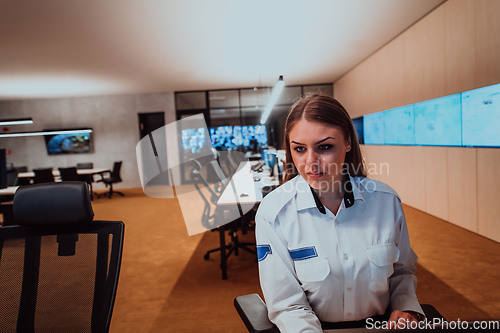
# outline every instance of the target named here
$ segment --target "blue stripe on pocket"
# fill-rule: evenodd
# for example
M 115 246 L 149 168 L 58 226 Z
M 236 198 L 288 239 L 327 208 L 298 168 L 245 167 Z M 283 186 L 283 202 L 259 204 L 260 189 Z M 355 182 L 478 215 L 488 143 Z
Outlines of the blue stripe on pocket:
M 294 261 L 298 261 L 307 259 L 317 257 L 318 255 L 314 246 L 310 246 L 312 247 L 307 247 L 293 250 L 289 250 L 290 255 Z
M 259 262 L 263 260 L 267 257 L 267 255 L 272 253 L 270 245 L 257 245 L 256 247 L 257 251 L 257 255 L 258 259 Z

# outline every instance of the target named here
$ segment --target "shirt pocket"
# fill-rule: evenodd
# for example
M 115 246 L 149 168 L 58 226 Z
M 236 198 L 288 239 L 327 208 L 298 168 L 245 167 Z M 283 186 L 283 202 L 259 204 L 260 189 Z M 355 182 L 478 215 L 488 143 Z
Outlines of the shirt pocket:
M 330 272 L 330 266 L 328 261 L 325 257 L 321 259 L 317 259 L 298 261 L 295 262 L 295 268 L 297 275 L 298 279 L 302 282 L 319 282 L 325 280 Z
M 388 243 L 386 244 L 371 246 L 366 248 L 368 258 L 370 262 L 370 277 L 369 288 L 371 292 L 383 294 L 389 290 L 389 278 L 394 272 L 393 264 L 399 260 L 399 250 L 394 243 Z

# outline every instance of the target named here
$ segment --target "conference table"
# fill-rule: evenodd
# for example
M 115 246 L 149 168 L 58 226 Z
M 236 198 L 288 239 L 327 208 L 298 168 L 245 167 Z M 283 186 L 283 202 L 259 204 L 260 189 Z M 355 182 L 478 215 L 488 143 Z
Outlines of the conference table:
M 90 186 L 90 192 L 91 200 L 93 200 L 93 188 L 92 184 L 93 180 L 93 176 L 95 175 L 107 173 L 111 173 L 111 170 L 107 168 L 95 168 L 91 169 L 77 169 L 77 174 L 80 176 L 87 176 L 92 180 L 87 182 Z M 18 178 L 21 178 L 29 180 L 28 181 L 34 178 L 36 174 L 32 171 L 30 172 L 24 172 L 18 173 Z M 54 180 L 58 181 L 60 176 L 60 171 L 56 169 L 57 170 L 52 170 L 52 174 L 56 179 Z
M 12 196 L 14 195 L 16 191 L 19 186 L 11 186 L 1 189 L 0 190 L 0 196 Z
M 94 169 L 77 169 L 77 174 L 80 175 L 93 175 L 100 174 L 108 172 L 111 172 L 111 170 L 107 168 L 98 168 Z M 24 172 L 18 173 L 18 178 L 34 178 L 36 174 L 32 171 L 30 172 Z M 60 176 L 60 172 L 56 169 L 57 170 L 52 170 L 52 173 L 54 177 L 58 177 Z
M 261 202 L 263 196 L 262 189 L 267 186 L 275 186 L 279 185 L 279 180 L 269 176 L 269 171 L 265 170 L 261 172 L 254 171 L 250 168 L 260 162 L 258 161 L 243 161 L 241 163 L 217 201 L 217 206 L 215 212 L 217 220 L 223 221 L 225 210 L 233 210 L 237 207 L 241 217 Z M 226 262 L 228 254 L 226 252 L 225 232 L 227 224 L 222 224 L 219 228 L 220 253 L 221 261 L 222 278 L 227 280 L 227 273 Z

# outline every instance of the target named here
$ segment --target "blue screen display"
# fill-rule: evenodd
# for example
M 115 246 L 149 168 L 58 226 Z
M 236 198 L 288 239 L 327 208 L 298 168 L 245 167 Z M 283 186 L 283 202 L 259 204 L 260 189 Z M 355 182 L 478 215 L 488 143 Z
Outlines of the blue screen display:
M 462 142 L 461 113 L 461 101 L 460 94 L 455 94 L 415 104 L 415 143 L 418 145 L 432 145 L 455 146 L 461 146 Z
M 485 147 L 500 147 L 500 84 L 493 85 L 397 108 L 370 114 L 357 119 L 363 119 L 364 140 L 366 144 L 382 145 L 386 144 L 448 146 Z
M 384 114 L 384 132 L 385 144 L 390 145 L 415 145 L 414 118 L 414 110 L 413 105 L 409 105 L 385 111 Z
M 186 129 L 182 130 L 181 135 L 182 144 L 185 153 L 191 153 L 193 154 L 201 152 L 204 146 L 205 142 L 205 128 L 202 127 L 197 129 Z
M 500 146 L 500 84 L 489 86 L 465 92 L 462 93 L 462 112 L 463 134 L 463 146 L 484 146 L 488 147 L 496 146 Z
M 68 133 L 52 135 L 47 135 L 44 137 L 46 144 L 47 151 L 49 155 L 69 154 L 92 153 L 92 148 L 91 133 Z
M 214 128 L 210 128 L 210 133 L 212 146 L 221 150 L 235 149 L 239 146 L 243 146 L 247 148 L 251 148 L 255 145 L 267 146 L 268 142 L 267 131 L 265 125 L 257 125 L 253 126 L 249 125 L 247 126 L 221 126 Z
M 363 120 L 364 140 L 365 144 L 383 145 L 385 144 L 384 133 L 384 112 L 379 112 L 363 116 Z

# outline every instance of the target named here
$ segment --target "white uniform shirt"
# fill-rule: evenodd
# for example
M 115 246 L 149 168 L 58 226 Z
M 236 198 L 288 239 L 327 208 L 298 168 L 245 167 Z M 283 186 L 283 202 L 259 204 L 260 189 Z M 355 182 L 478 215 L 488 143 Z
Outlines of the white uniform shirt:
M 413 311 L 423 314 L 415 294 L 416 288 L 415 265 L 417 258 L 410 245 L 406 222 L 400 199 L 396 192 L 386 184 L 368 178 L 348 177 L 353 191 L 348 190 L 336 215 L 322 205 L 305 180 L 299 175 L 272 192 L 263 199 L 256 216 L 256 234 L 260 281 L 271 321 L 277 325 L 281 332 L 322 332 L 319 320 L 332 322 L 361 320 L 377 314 L 384 314 L 390 304 L 392 310 Z

